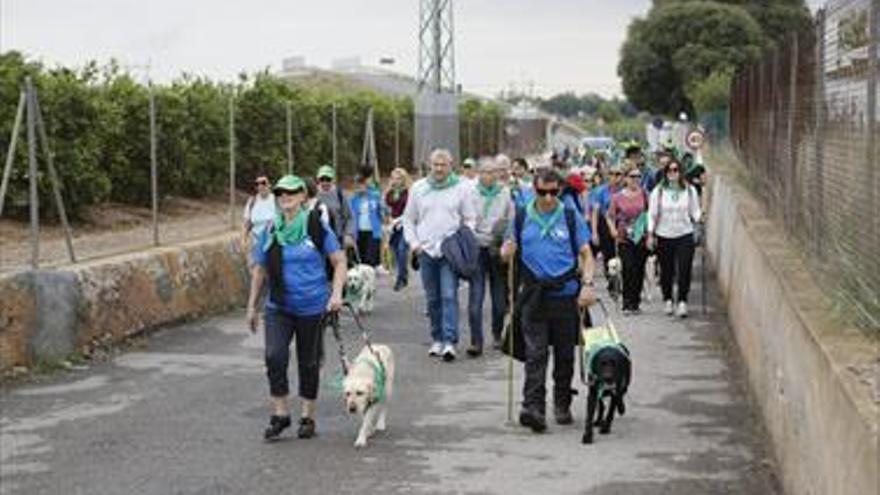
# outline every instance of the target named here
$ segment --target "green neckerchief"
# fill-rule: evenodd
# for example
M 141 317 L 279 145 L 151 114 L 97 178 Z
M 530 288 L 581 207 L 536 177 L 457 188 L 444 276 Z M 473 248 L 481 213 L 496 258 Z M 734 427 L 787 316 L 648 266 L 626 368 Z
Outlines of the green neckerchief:
M 561 201 L 557 202 L 557 206 L 553 212 L 550 215 L 549 219 L 545 221 L 543 215 L 537 211 L 536 205 L 537 197 L 528 203 L 526 211 L 528 218 L 538 224 L 541 230 L 541 237 L 546 237 L 550 231 L 560 218 L 564 212 L 564 208 Z
M 267 244 L 264 248 L 268 249 L 273 238 L 280 246 L 284 246 L 297 244 L 308 236 L 308 213 L 305 208 L 301 207 L 291 223 L 285 223 L 282 213 L 277 215 L 274 222 L 274 237 L 269 238 Z
M 433 175 L 429 176 L 428 183 L 433 191 L 437 191 L 446 189 L 455 185 L 460 181 L 459 176 L 451 172 L 442 183 L 438 183 L 434 178 Z
M 378 356 L 376 356 L 372 359 L 368 358 L 360 358 L 355 362 L 366 362 L 374 369 L 376 384 L 375 392 L 377 404 L 385 401 L 386 377 L 386 371 L 384 365 L 378 360 Z
M 396 203 L 399 199 L 402 193 L 403 189 L 403 187 L 392 187 L 391 192 L 392 201 Z
M 494 201 L 499 195 L 501 191 L 501 186 L 497 182 L 491 187 L 485 187 L 482 183 L 478 183 L 478 190 L 484 201 L 483 206 L 483 217 L 486 217 Z
M 672 200 L 675 202 L 677 202 L 681 193 L 684 190 L 677 184 L 671 184 L 667 183 L 663 188 L 670 191 Z

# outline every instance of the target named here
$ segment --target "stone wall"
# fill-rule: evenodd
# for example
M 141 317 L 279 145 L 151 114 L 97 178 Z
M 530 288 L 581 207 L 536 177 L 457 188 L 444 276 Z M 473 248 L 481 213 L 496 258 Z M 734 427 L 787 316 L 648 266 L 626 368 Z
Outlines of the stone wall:
M 233 234 L 212 239 L 49 270 L 23 273 L 0 278 L 0 372 L 16 366 L 30 366 L 40 357 L 61 357 L 74 352 L 86 351 L 97 343 L 105 344 L 119 341 L 144 331 L 174 322 L 218 312 L 245 304 L 248 280 L 244 256 Z

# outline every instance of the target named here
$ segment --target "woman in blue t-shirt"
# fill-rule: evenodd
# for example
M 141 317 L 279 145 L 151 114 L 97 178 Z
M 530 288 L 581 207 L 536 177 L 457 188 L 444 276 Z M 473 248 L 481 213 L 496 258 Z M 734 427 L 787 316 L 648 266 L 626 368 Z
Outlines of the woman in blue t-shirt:
M 270 389 L 272 412 L 269 425 L 264 434 L 265 440 L 275 440 L 291 423 L 287 398 L 289 391 L 287 372 L 290 356 L 290 344 L 295 335 L 299 381 L 299 395 L 302 400 L 302 411 L 298 433 L 299 438 L 309 438 L 315 434 L 315 401 L 317 397 L 323 329 L 321 323 L 326 312 L 338 311 L 342 305 L 342 292 L 346 275 L 346 261 L 337 239 L 327 222 L 304 207 L 306 196 L 306 184 L 301 178 L 290 175 L 281 178 L 273 189 L 281 213 L 259 234 L 246 317 L 252 333 L 257 331 L 257 302 L 264 286 L 269 286 L 269 297 L 265 307 L 265 359 Z M 328 258 L 333 267 L 332 287 L 328 282 L 325 265 Z

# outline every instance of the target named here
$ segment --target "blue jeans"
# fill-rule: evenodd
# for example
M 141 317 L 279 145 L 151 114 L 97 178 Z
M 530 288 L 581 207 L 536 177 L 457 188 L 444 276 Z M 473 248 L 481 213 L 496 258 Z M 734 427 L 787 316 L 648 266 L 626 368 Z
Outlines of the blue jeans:
M 392 233 L 389 244 L 394 254 L 395 260 L 397 267 L 397 275 L 396 284 L 406 284 L 408 281 L 408 270 L 407 263 L 408 245 L 406 243 L 402 229 L 402 228 Z
M 491 301 L 491 322 L 492 334 L 495 340 L 500 340 L 506 306 L 504 283 L 504 274 L 502 270 L 500 257 L 491 255 L 488 248 L 480 248 L 479 269 L 470 282 L 468 308 L 471 337 L 471 344 L 479 347 L 483 346 L 483 305 L 485 298 L 486 286 L 488 282 Z
M 447 261 L 442 257 L 434 259 L 422 251 L 419 255 L 421 277 L 426 296 L 431 328 L 432 341 L 454 345 L 458 343 L 458 315 L 459 309 L 457 293 L 458 287 L 458 278 Z

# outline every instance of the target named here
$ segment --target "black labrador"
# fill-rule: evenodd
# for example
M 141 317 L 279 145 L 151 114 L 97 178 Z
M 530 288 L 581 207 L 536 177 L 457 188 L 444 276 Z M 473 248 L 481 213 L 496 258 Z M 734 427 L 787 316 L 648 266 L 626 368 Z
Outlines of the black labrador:
M 616 412 L 623 416 L 626 410 L 624 398 L 630 383 L 631 373 L 631 365 L 629 352 L 627 348 L 621 344 L 617 346 L 610 346 L 600 349 L 591 361 L 588 379 L 589 387 L 587 399 L 587 409 L 584 433 L 582 439 L 582 443 L 587 444 L 593 443 L 593 427 L 598 425 L 600 434 L 608 434 Z M 608 398 L 607 414 L 605 404 Z

